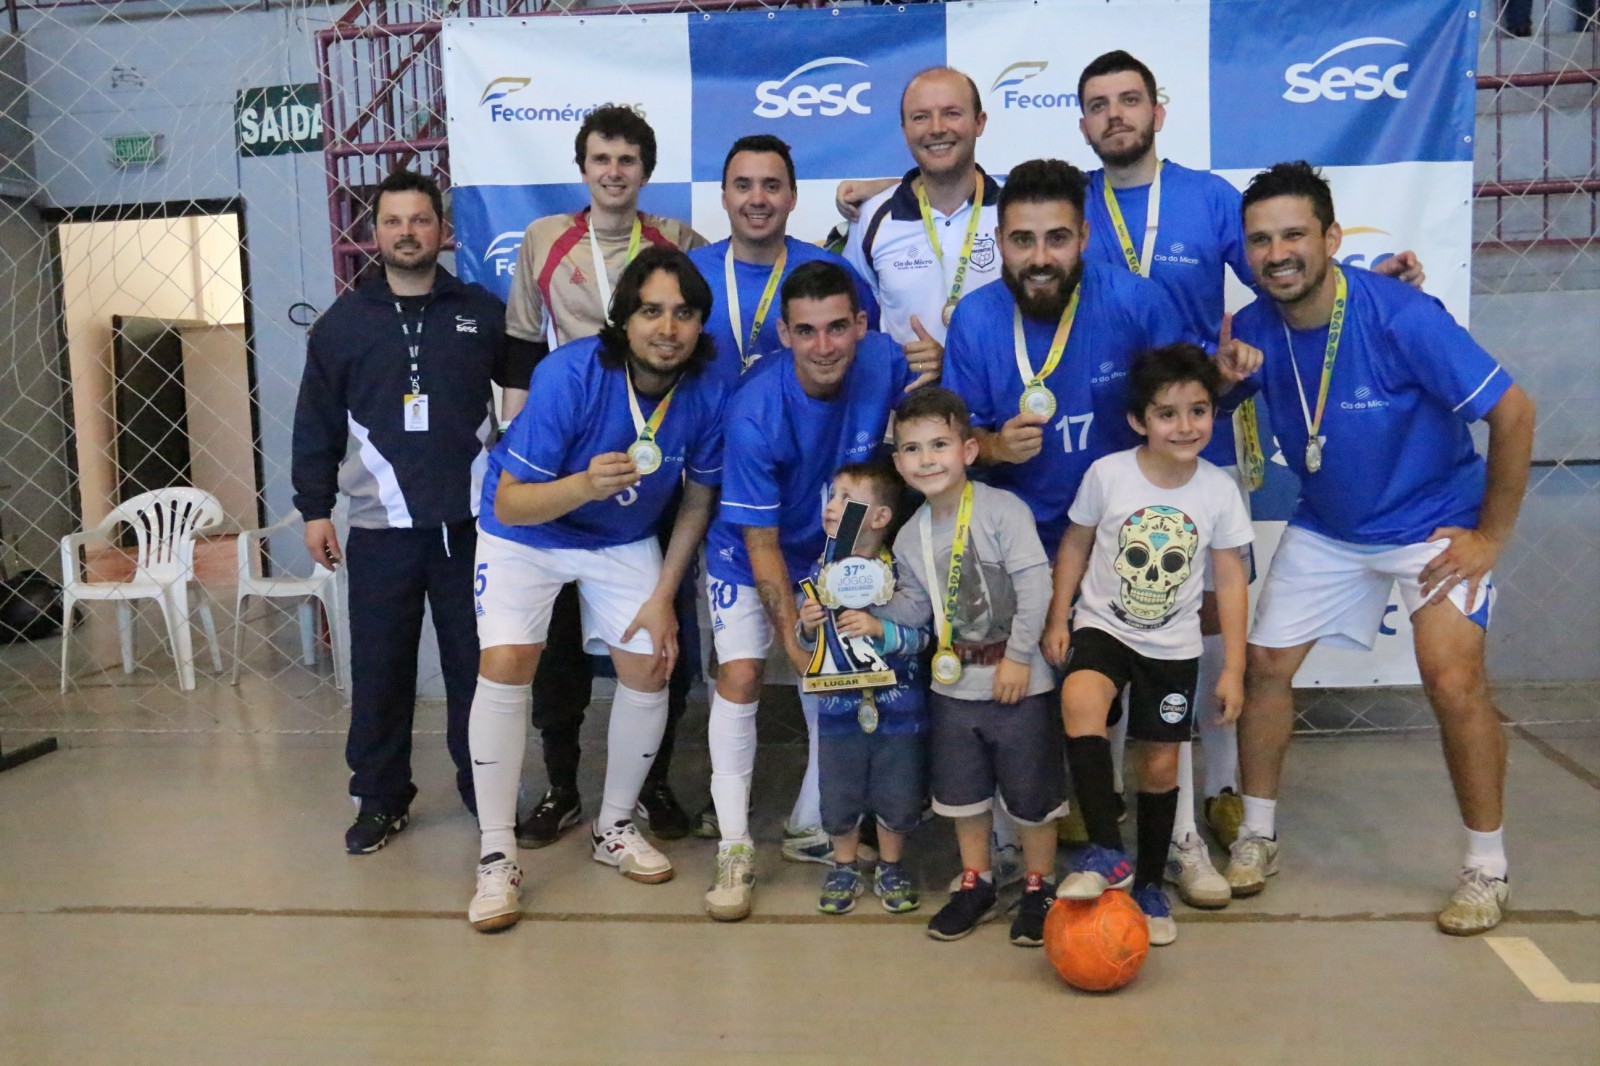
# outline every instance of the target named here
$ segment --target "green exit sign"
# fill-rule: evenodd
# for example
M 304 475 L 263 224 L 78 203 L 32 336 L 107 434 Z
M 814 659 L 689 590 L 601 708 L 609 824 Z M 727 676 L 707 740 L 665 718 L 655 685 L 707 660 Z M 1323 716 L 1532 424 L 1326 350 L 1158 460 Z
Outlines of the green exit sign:
M 136 134 L 118 135 L 106 138 L 112 164 L 119 167 L 148 166 L 159 161 L 161 157 L 161 134 Z

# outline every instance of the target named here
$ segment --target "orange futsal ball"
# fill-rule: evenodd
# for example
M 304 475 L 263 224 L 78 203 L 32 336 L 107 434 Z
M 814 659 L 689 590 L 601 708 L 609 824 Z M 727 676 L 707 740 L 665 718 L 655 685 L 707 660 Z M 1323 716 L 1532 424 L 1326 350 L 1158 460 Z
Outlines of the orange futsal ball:
M 1050 909 L 1044 928 L 1044 948 L 1047 957 L 1063 980 L 1077 989 L 1096 992 L 1112 991 L 1128 984 L 1137 976 L 1149 950 L 1149 935 L 1146 917 L 1128 893 L 1113 890 L 1092 901 L 1057 900 Z

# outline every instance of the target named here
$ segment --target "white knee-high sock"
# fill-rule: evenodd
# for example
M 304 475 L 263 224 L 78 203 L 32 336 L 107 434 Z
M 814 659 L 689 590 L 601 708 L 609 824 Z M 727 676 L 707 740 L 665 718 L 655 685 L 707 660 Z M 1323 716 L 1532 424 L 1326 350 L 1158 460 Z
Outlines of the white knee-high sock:
M 1195 803 L 1196 799 L 1194 784 L 1192 742 L 1184 742 L 1179 744 L 1178 763 L 1178 797 L 1171 840 L 1182 841 L 1190 834 L 1197 832 Z
M 469 746 L 473 762 L 473 775 L 481 837 L 480 856 L 498 853 L 514 860 L 516 854 L 515 826 L 517 801 L 529 719 L 530 690 L 528 685 L 506 685 L 478 676 L 469 719 Z
M 821 825 L 819 774 L 818 765 L 818 720 L 821 696 L 801 693 L 800 699 L 808 736 L 808 761 L 799 792 L 791 811 L 788 824 L 795 829 Z
M 757 738 L 756 715 L 759 702 L 737 704 L 714 692 L 711 702 L 708 724 L 708 742 L 712 772 L 710 787 L 724 846 L 735 843 L 754 844 L 748 829 L 748 812 Z
M 1195 702 L 1196 718 L 1205 768 L 1203 787 L 1205 797 L 1217 796 L 1225 787 L 1238 791 L 1238 754 L 1236 725 L 1232 724 L 1222 725 L 1215 720 L 1220 709 L 1215 698 L 1215 686 L 1225 664 L 1223 641 L 1221 634 L 1203 636 L 1203 650 L 1200 658 Z
M 1124 767 L 1129 715 L 1128 702 L 1129 693 L 1126 689 L 1117 697 L 1122 703 L 1122 712 L 1117 723 L 1109 728 L 1107 733 L 1112 761 L 1114 790 L 1120 794 L 1125 792 Z
M 616 686 L 608 729 L 606 773 L 598 823 L 604 829 L 619 821 L 632 819 L 639 795 L 664 733 L 668 711 L 668 693 L 665 688 L 649 693 L 634 690 L 620 683 Z

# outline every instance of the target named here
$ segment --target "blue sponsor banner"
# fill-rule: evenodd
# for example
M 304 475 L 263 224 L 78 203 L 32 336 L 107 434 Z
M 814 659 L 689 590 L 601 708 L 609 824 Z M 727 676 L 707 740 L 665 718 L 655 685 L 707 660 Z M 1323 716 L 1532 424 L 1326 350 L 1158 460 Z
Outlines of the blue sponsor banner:
M 918 5 L 899 9 L 791 10 L 711 15 L 689 22 L 693 111 L 692 180 L 719 181 L 727 150 L 739 136 L 773 134 L 791 145 L 798 175 L 802 180 L 900 173 L 912 165 L 899 126 L 899 97 L 904 86 L 918 71 L 945 63 L 945 14 L 941 5 Z
M 458 186 L 452 191 L 452 216 L 458 247 L 456 258 L 457 274 L 465 281 L 477 282 L 506 301 L 524 230 L 534 219 L 553 214 L 578 212 L 589 204 L 589 194 L 584 183 L 519 186 L 480 185 Z M 691 217 L 691 196 L 689 182 L 647 184 L 640 193 L 640 210 L 681 220 Z
M 1468 161 L 1472 160 L 1478 0 L 1388 0 L 1335 0 L 1318 3 L 1219 2 L 1211 5 L 1210 94 L 1213 168 L 1259 168 L 1282 160 L 1307 159 L 1323 166 L 1356 166 L 1408 161 Z

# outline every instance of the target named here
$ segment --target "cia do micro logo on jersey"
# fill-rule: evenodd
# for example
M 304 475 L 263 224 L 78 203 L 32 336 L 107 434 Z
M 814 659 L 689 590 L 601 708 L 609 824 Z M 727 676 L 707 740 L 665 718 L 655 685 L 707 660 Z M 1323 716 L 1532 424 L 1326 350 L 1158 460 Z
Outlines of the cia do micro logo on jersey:
M 780 80 L 763 81 L 756 86 L 755 94 L 759 102 L 752 112 L 759 117 L 775 119 L 791 115 L 797 117 L 833 117 L 849 112 L 866 115 L 871 113 L 871 106 L 862 100 L 862 95 L 873 86 L 870 81 L 861 81 L 847 87 L 842 80 L 819 85 L 796 84 L 786 89 L 790 82 L 815 70 L 837 66 L 868 67 L 864 62 L 843 56 L 829 56 L 810 61 L 796 68 Z
M 1383 37 L 1363 37 L 1340 43 L 1312 62 L 1293 64 L 1284 71 L 1284 78 L 1289 88 L 1282 93 L 1283 99 L 1296 104 L 1308 104 L 1319 100 L 1342 101 L 1347 99 L 1372 100 L 1384 95 L 1394 99 L 1404 99 L 1408 93 L 1399 83 L 1399 78 L 1410 70 L 1409 62 L 1399 62 L 1383 68 L 1379 63 L 1366 63 L 1353 67 L 1339 65 L 1321 66 L 1333 57 L 1357 49 L 1375 47 L 1410 48 L 1405 42 Z

